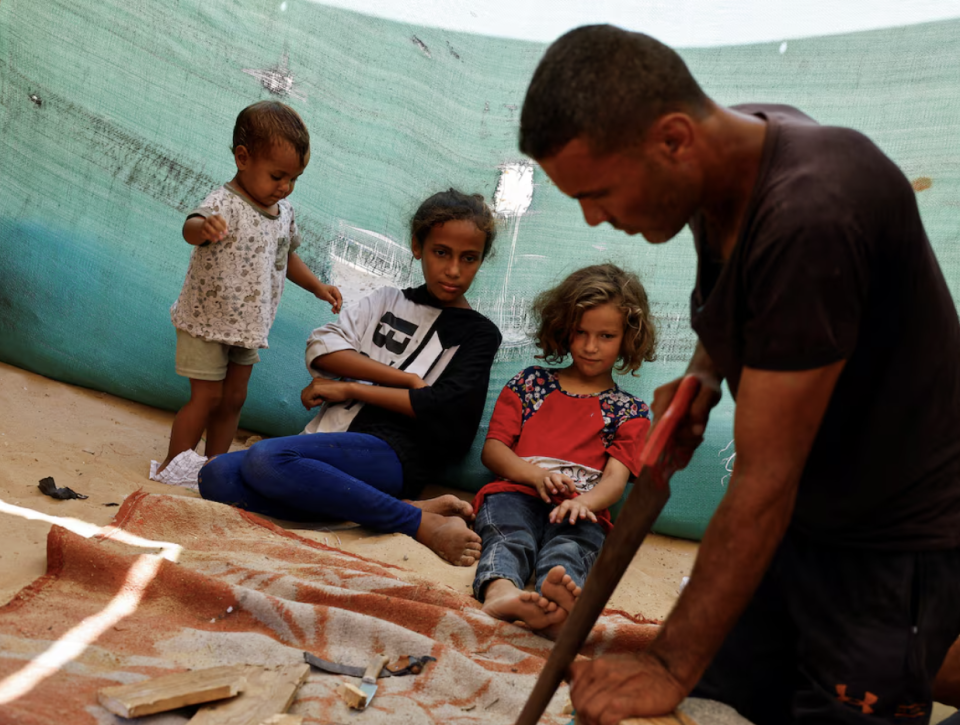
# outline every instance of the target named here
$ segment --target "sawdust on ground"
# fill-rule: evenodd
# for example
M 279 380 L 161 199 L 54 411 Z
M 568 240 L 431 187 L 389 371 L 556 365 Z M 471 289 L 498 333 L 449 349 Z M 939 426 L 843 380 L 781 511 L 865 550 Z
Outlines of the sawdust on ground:
M 46 571 L 46 537 L 51 525 L 47 520 L 26 518 L 36 512 L 47 516 L 70 517 L 100 526 L 110 523 L 117 509 L 111 506 L 141 488 L 149 492 L 198 496 L 189 490 L 150 481 L 147 477 L 150 459 L 161 459 L 166 449 L 173 414 L 106 394 L 55 381 L 0 363 L 0 499 L 0 606 Z M 651 619 L 663 619 L 674 604 L 681 580 L 692 568 L 697 545 L 692 542 L 653 535 L 642 547 L 608 606 Z M 371 559 L 392 564 L 469 594 L 475 568 L 452 567 L 412 539 L 401 534 L 381 535 L 346 524 L 298 532 L 304 535 Z M 51 475 L 57 483 L 89 496 L 86 500 L 57 501 L 45 496 L 36 488 L 40 479 Z M 251 433 L 242 431 L 234 445 L 241 449 Z M 436 487 L 425 492 L 425 496 L 447 491 Z M 453 491 L 468 501 L 472 494 Z

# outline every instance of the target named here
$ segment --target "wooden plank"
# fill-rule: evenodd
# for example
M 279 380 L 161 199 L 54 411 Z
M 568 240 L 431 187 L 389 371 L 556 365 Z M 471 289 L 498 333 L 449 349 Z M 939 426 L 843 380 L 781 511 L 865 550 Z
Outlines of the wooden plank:
M 247 666 L 245 677 L 247 686 L 239 696 L 233 699 L 201 708 L 189 722 L 189 725 L 260 725 L 274 715 L 285 713 L 294 700 L 297 690 L 309 673 L 310 667 L 305 663 L 268 668 L 257 666 Z
M 230 665 L 166 675 L 133 684 L 102 688 L 98 693 L 98 702 L 111 713 L 128 718 L 139 717 L 181 707 L 209 702 L 235 696 L 244 688 L 246 665 Z
M 263 722 L 261 725 L 302 725 L 304 717 L 299 715 L 285 714 L 275 714 Z

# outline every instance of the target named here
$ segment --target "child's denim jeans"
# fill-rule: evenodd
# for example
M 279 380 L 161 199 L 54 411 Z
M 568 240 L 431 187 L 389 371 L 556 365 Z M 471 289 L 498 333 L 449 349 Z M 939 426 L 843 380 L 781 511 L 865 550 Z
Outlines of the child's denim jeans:
M 423 512 L 399 499 L 403 489 L 403 475 L 401 463 L 390 445 L 375 436 L 356 433 L 316 433 L 262 440 L 247 450 L 224 454 L 207 463 L 200 471 L 199 489 L 203 498 L 289 521 L 350 520 L 378 531 L 403 533 L 413 537 L 417 532 Z
M 482 537 L 482 552 L 473 584 L 474 593 L 478 600 L 483 601 L 485 585 L 496 579 L 510 579 L 520 590 L 525 587 L 532 574 L 536 574 L 536 589 L 539 593 L 549 569 L 561 564 L 577 585 L 582 587 L 605 539 L 605 533 L 599 524 L 584 520 L 572 525 L 568 523 L 551 524 L 548 519 L 549 512 L 555 507 L 533 496 L 515 492 L 500 492 L 485 497 L 478 513 L 474 529 Z

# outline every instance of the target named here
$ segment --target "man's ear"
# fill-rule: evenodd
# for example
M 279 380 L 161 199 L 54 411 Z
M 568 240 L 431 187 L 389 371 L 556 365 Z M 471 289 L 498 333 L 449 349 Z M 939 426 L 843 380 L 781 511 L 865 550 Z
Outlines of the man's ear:
M 416 260 L 421 260 L 423 252 L 422 246 L 418 239 L 414 236 L 411 240 L 411 250 L 413 255 Z
M 685 113 L 676 112 L 666 114 L 655 120 L 650 130 L 649 138 L 669 157 L 676 158 L 683 155 L 692 147 L 694 140 L 694 131 L 692 119 Z

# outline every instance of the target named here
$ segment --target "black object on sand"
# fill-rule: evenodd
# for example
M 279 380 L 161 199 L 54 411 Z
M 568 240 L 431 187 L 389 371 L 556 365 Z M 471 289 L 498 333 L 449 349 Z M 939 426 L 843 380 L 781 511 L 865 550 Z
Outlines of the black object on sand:
M 53 477 L 47 477 L 40 480 L 38 487 L 42 493 L 55 499 L 65 500 L 74 499 L 87 499 L 88 496 L 78 493 L 67 487 L 57 487 Z

